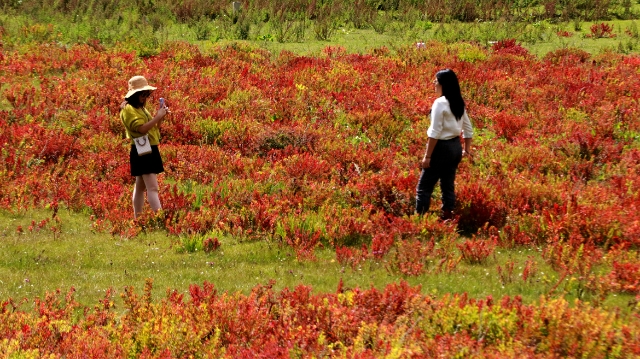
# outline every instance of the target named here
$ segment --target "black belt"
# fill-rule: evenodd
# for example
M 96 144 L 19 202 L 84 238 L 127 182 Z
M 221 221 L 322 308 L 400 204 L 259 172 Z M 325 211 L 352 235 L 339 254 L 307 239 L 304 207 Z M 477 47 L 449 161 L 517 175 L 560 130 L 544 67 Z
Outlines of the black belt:
M 437 140 L 440 142 L 447 142 L 456 140 L 460 141 L 459 140 L 460 137 L 458 136 L 450 139 L 444 140 Z

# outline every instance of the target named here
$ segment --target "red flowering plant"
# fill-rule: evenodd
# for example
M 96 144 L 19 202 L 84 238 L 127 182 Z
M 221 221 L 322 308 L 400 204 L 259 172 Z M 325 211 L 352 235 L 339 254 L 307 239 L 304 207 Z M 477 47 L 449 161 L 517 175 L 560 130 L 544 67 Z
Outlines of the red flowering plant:
M 636 55 L 604 54 L 593 56 L 578 49 L 563 49 L 538 59 L 512 40 L 504 40 L 490 50 L 469 43 L 465 48 L 482 55 L 471 61 L 459 55 L 462 47 L 429 42 L 419 49 L 412 46 L 366 54 L 349 54 L 340 47 L 328 48 L 317 58 L 284 52 L 276 56 L 247 44 L 227 44 L 204 50 L 181 42 L 164 43 L 156 55 L 141 57 L 122 47 L 105 48 L 83 44 L 66 47 L 52 43 L 35 43 L 0 49 L 0 144 L 0 208 L 11 211 L 55 207 L 91 213 L 95 229 L 130 238 L 143 230 L 164 229 L 171 235 L 207 240 L 206 233 L 270 240 L 295 248 L 300 259 L 313 257 L 313 250 L 322 244 L 341 251 L 340 257 L 380 261 L 396 255 L 397 266 L 419 262 L 408 254 L 434 238 L 476 235 L 479 241 L 433 250 L 435 269 L 453 271 L 461 258 L 456 249 L 469 261 L 482 261 L 481 255 L 492 252 L 481 243 L 512 247 L 524 245 L 567 247 L 570 254 L 582 247 L 605 252 L 622 243 L 637 249 L 640 230 L 637 214 L 640 198 L 635 188 L 640 187 L 640 153 L 635 145 L 640 128 L 638 103 L 640 59 Z M 436 71 L 447 66 L 458 73 L 476 132 L 473 161 L 463 160 L 458 173 L 456 218 L 453 231 L 426 221 L 412 220 L 419 159 L 425 147 L 429 108 L 435 96 L 429 85 Z M 161 146 L 167 172 L 159 177 L 163 212 L 157 216 L 146 215 L 134 222 L 129 197 L 133 182 L 127 164 L 128 147 L 118 115 L 124 87 L 122 74 L 144 74 L 159 87 L 154 96 L 166 98 L 173 112 L 163 124 Z M 593 273 L 547 251 L 547 260 L 559 269 L 568 268 L 588 277 Z M 622 261 L 609 264 L 613 279 L 633 284 L 633 278 L 620 277 Z M 418 264 L 406 273 L 421 273 Z
M 148 279 L 141 294 L 128 286 L 121 295 L 124 313 L 119 315 L 111 290 L 93 307 L 78 311 L 73 289 L 66 296 L 59 292 L 47 294 L 45 299 L 35 299 L 35 310 L 23 310 L 22 305 L 11 300 L 0 302 L 0 332 L 3 338 L 0 349 L 7 357 L 22 356 L 120 358 L 134 357 L 165 358 L 212 356 L 224 358 L 253 357 L 257 353 L 270 358 L 290 358 L 292 352 L 304 357 L 334 356 L 375 358 L 392 355 L 442 357 L 454 357 L 469 352 L 480 358 L 525 357 L 547 358 L 568 357 L 640 356 L 640 321 L 626 321 L 619 311 L 595 307 L 585 302 L 570 303 L 563 299 L 541 299 L 538 304 L 525 304 L 520 297 L 505 297 L 498 301 L 490 297 L 475 299 L 465 295 L 447 295 L 437 298 L 421 294 L 421 290 L 404 282 L 389 285 L 383 289 L 348 289 L 341 284 L 334 293 L 315 294 L 309 286 L 275 290 L 273 282 L 255 286 L 249 294 L 219 292 L 213 284 L 192 285 L 187 294 L 169 290 L 164 297 L 156 298 L 152 295 L 153 281 Z
M 595 23 L 590 28 L 590 33 L 586 34 L 585 33 L 585 37 L 592 38 L 613 38 L 617 36 L 613 31 L 613 26 L 606 23 Z
M 573 33 L 565 30 L 561 30 L 556 33 L 558 37 L 567 37 L 565 38 L 571 37 L 575 34 Z

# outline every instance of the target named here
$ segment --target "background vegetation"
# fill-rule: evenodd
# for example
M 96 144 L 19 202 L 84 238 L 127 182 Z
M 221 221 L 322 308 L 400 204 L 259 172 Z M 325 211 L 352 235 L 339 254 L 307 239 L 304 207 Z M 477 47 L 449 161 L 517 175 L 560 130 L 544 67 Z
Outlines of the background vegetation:
M 637 228 L 633 214 L 637 194 L 626 190 L 636 182 L 638 123 L 633 121 L 638 110 L 635 102 L 637 57 L 608 52 L 595 56 L 576 49 L 560 49 L 538 60 L 514 41 L 502 41 L 489 48 L 467 43 L 406 45 L 395 53 L 380 47 L 365 55 L 350 54 L 339 47 L 327 47 L 319 57 L 300 56 L 283 50 L 278 56 L 246 43 L 223 43 L 202 51 L 186 42 L 164 42 L 159 56 L 143 55 L 127 42 L 108 47 L 94 42 L 72 45 L 36 41 L 2 48 L 2 97 L 0 111 L 3 141 L 0 204 L 7 213 L 3 216 L 5 296 L 31 296 L 74 283 L 82 300 L 95 300 L 95 288 L 115 287 L 156 274 L 158 289 L 184 288 L 190 282 L 215 277 L 223 290 L 245 290 L 270 278 L 282 278 L 282 288 L 305 282 L 326 292 L 343 277 L 347 286 L 381 286 L 401 278 L 426 285 L 424 291 L 468 292 L 477 296 L 519 294 L 534 302 L 540 294 L 559 295 L 626 308 L 638 289 Z M 423 149 L 428 110 L 433 94 L 425 85 L 442 66 L 458 68 L 477 130 L 475 162 L 463 161 L 458 181 L 460 222 L 453 226 L 411 215 L 418 172 L 414 164 Z M 163 152 L 168 173 L 160 177 L 165 213 L 132 221 L 130 206 L 131 179 L 125 157 L 127 149 L 116 114 L 126 77 L 134 73 L 148 73 L 172 107 L 172 118 L 163 124 Z
M 380 357 L 396 353 L 449 357 L 632 357 L 640 355 L 640 277 L 638 208 L 640 176 L 638 81 L 638 50 L 637 3 L 629 1 L 311 1 L 226 3 L 206 1 L 1 1 L 0 27 L 0 355 L 7 357 L 237 357 L 260 351 L 269 357 Z M 417 171 L 414 164 L 422 149 L 432 93 L 424 86 L 442 66 L 458 70 L 476 128 L 474 160 L 460 165 L 458 222 L 440 223 L 435 215 L 411 216 Z M 168 172 L 160 178 L 165 211 L 131 220 L 127 148 L 116 114 L 127 76 L 145 73 L 171 105 L 174 117 L 163 124 L 163 151 Z
M 57 41 L 68 43 L 98 42 L 104 45 L 135 39 L 142 56 L 157 53 L 160 43 L 170 40 L 185 40 L 207 46 L 218 41 L 249 40 L 275 52 L 285 49 L 299 53 L 316 54 L 329 42 L 342 45 L 352 52 L 364 52 L 370 48 L 385 46 L 393 48 L 402 44 L 432 40 L 448 43 L 465 41 L 483 44 L 512 38 L 520 42 L 534 53 L 540 55 L 561 47 L 578 47 L 593 52 L 606 48 L 628 53 L 638 50 L 638 26 L 636 22 L 640 11 L 636 0 L 586 0 L 576 1 L 560 0 L 480 1 L 344 0 L 292 0 L 280 1 L 258 0 L 241 2 L 197 0 L 170 1 L 166 0 L 109 1 L 105 0 L 82 1 L 58 0 L 1 0 L 0 33 L 5 45 L 34 41 Z M 604 22 L 611 27 L 612 32 L 592 34 L 591 28 Z

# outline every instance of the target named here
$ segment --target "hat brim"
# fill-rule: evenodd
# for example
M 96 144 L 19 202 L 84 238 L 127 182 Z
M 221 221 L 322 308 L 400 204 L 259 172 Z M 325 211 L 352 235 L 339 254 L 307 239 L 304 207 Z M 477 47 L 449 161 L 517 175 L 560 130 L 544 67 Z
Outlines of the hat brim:
M 154 91 L 158 88 L 147 85 L 142 88 L 131 90 L 125 95 L 125 99 L 130 97 L 134 94 L 141 91 Z

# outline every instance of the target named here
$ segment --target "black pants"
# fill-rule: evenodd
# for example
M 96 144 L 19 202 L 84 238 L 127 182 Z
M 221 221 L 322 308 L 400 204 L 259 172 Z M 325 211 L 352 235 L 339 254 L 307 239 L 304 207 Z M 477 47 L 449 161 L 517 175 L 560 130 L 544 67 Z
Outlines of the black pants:
M 440 179 L 440 186 L 442 194 L 442 211 L 453 211 L 455 207 L 455 185 L 454 185 L 457 168 L 462 158 L 462 148 L 460 138 L 458 137 L 448 140 L 439 140 L 434 149 L 431 156 L 430 167 L 422 170 L 416 191 L 416 214 L 424 214 L 429 210 L 432 194 L 436 184 Z

